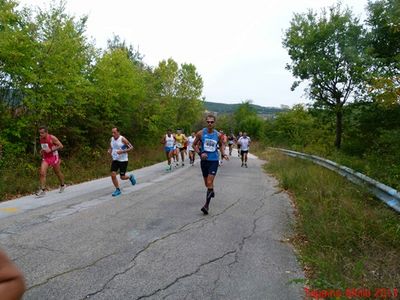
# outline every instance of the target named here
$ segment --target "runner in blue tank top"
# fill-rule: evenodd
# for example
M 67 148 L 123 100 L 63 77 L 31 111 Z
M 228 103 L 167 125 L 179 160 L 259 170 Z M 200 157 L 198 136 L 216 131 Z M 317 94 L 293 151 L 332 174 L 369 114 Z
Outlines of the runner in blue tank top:
M 230 158 L 223 152 L 225 148 L 222 141 L 221 136 L 215 129 L 215 123 L 216 119 L 214 115 L 208 115 L 206 119 L 207 124 L 207 128 L 202 129 L 196 134 L 196 138 L 193 144 L 194 150 L 200 155 L 201 159 L 201 167 L 205 185 L 207 187 L 206 202 L 201 210 L 204 214 L 208 214 L 210 200 L 215 196 L 213 183 L 216 175 L 219 164 L 219 156 L 217 146 L 219 143 L 222 157 L 227 160 Z

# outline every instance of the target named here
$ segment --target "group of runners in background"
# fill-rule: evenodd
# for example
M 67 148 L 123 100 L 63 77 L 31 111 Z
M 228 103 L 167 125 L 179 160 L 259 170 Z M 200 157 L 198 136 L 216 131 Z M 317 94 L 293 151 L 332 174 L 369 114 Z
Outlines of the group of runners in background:
M 167 160 L 167 165 L 166 170 L 171 171 L 173 166 L 178 167 L 180 164 L 183 168 L 185 161 L 185 157 L 188 156 L 190 165 L 193 166 L 195 161 L 195 150 L 193 146 L 196 137 L 196 133 L 194 132 L 188 137 L 183 133 L 182 129 L 177 129 L 176 134 L 170 129 L 168 129 L 165 135 L 160 142 L 164 145 L 164 150 Z M 248 154 L 251 141 L 250 137 L 245 133 L 239 132 L 238 137 L 233 134 L 226 135 L 223 130 L 219 130 L 218 133 L 220 137 L 222 146 L 225 149 L 228 145 L 229 152 L 229 156 L 232 156 L 232 151 L 235 144 L 237 145 L 238 157 L 241 158 L 242 163 L 241 167 L 248 167 L 247 164 Z M 218 144 L 218 149 L 220 153 L 219 163 L 220 167 L 223 163 L 222 151 L 220 151 L 220 147 Z

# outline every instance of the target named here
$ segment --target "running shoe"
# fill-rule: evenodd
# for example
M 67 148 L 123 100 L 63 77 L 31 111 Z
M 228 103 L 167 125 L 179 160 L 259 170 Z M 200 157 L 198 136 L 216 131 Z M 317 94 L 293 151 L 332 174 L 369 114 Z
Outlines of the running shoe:
M 112 194 L 113 197 L 119 196 L 121 193 L 120 189 L 116 189 Z
M 245 167 L 248 168 L 247 163 L 245 163 Z
M 242 162 L 241 167 L 244 167 L 244 164 Z
M 66 187 L 65 183 L 64 185 L 61 185 L 59 191 L 59 193 L 63 193 Z
M 204 215 L 208 215 L 208 208 L 207 210 L 204 206 L 201 208 L 201 212 L 202 211 Z
M 45 196 L 46 194 L 45 190 L 39 189 L 41 190 L 39 190 L 35 193 L 36 197 L 40 198 Z
M 166 169 L 164 170 L 168 171 L 171 171 L 172 167 L 171 165 L 167 165 Z
M 132 173 L 129 177 L 129 179 L 132 185 L 135 185 L 136 184 L 136 180 L 134 175 Z

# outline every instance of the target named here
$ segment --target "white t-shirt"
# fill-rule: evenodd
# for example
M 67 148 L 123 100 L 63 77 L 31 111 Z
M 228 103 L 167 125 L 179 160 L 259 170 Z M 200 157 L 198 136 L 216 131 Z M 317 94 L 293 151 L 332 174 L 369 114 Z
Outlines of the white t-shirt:
M 248 151 L 249 149 L 249 145 L 251 141 L 250 137 L 246 136 L 246 138 L 242 136 L 242 137 L 239 138 L 238 142 L 241 146 L 241 150 L 244 151 Z
M 195 138 L 196 137 L 189 136 L 188 139 L 188 147 L 189 151 L 194 151 L 193 145 Z

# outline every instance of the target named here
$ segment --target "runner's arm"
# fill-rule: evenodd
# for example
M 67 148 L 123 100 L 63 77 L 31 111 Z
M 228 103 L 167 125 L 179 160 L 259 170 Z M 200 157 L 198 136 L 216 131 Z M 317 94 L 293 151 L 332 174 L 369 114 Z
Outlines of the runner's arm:
M 160 143 L 162 144 L 165 144 L 166 142 L 166 137 L 165 136 L 161 139 Z
M 1 299 L 5 299 L 14 300 L 21 299 L 22 296 L 26 289 L 24 279 L 22 274 L 7 256 L 4 252 L 0 251 L 0 291 Z
M 229 160 L 229 158 L 225 153 L 225 143 L 223 139 L 225 138 L 220 134 L 218 134 L 219 143 L 221 155 L 224 159 Z
M 52 142 L 55 146 L 52 147 L 51 151 L 53 152 L 58 150 L 63 149 L 63 145 L 59 140 L 57 137 L 53 136 L 51 136 L 52 140 Z
M 118 154 L 125 153 L 126 153 L 132 150 L 133 148 L 132 144 L 125 138 L 123 136 L 122 141 L 127 147 L 127 149 L 122 150 L 122 149 L 117 151 Z M 121 153 L 118 153 L 119 152 Z
M 196 134 L 195 139 L 192 146 L 195 152 L 200 155 L 201 154 L 200 152 L 200 148 L 199 148 L 202 138 L 202 131 L 200 131 Z

